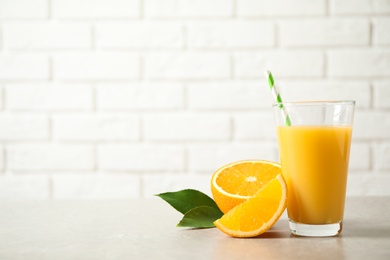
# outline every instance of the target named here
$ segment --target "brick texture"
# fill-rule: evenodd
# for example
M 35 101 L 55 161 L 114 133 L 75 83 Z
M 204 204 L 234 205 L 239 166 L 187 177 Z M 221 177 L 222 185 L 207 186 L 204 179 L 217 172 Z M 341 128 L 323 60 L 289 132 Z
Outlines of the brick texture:
M 373 41 L 375 45 L 382 46 L 389 46 L 390 44 L 390 36 L 388 32 L 390 29 L 390 18 L 375 18 L 373 24 L 374 22 L 374 30 Z
M 158 110 L 163 109 L 167 110 L 184 108 L 184 89 L 183 84 L 177 83 L 162 83 L 148 83 L 144 84 L 140 83 L 120 84 L 122 83 L 114 84 L 110 83 L 104 84 L 105 83 L 96 85 L 96 107 L 100 110 L 131 110 L 135 111 L 140 110 Z
M 73 18 L 77 19 L 94 18 L 131 18 L 140 16 L 140 0 L 53 0 L 51 6 L 51 12 L 53 17 L 58 18 Z
M 248 159 L 261 159 L 274 161 L 278 161 L 276 142 L 250 142 L 252 143 L 236 144 L 220 144 L 198 145 L 194 144 L 189 147 L 189 170 L 193 172 L 198 172 L 209 173 L 210 175 L 220 167 L 231 162 Z
M 375 49 L 371 50 L 340 50 L 330 51 L 329 54 L 328 67 L 329 65 L 329 77 L 381 77 L 385 76 L 386 77 L 390 76 L 390 70 L 388 69 L 390 64 L 390 50 L 378 50 Z
M 390 81 L 378 81 L 374 83 L 374 91 L 375 95 L 374 99 L 375 107 L 385 109 L 390 109 L 390 105 L 387 98 L 388 97 L 390 96 Z
M 91 47 L 91 25 L 80 23 L 49 23 L 39 21 L 41 22 L 19 22 L 5 23 L 4 28 L 4 38 L 5 40 L 4 45 L 11 49 L 78 49 L 76 48 L 82 49 Z
M 170 18 L 174 17 L 187 18 L 198 18 L 211 17 L 209 18 L 218 17 L 227 17 L 232 16 L 233 12 L 233 0 L 199 0 L 195 1 L 189 0 L 166 0 L 163 2 L 159 0 L 144 0 L 144 12 L 146 17 L 161 18 Z
M 353 15 L 361 14 L 359 15 L 366 14 L 390 14 L 390 3 L 386 0 L 330 0 L 330 10 L 332 14 L 342 15 L 355 14 Z
M 351 146 L 350 156 L 350 160 L 349 169 L 351 170 L 362 171 L 362 170 L 366 171 L 370 169 L 371 164 L 370 157 L 371 159 L 370 147 L 369 145 L 364 143 L 357 142 L 356 143 L 354 139 Z
M 0 140 L 5 141 L 12 141 L 25 140 L 23 141 L 32 140 L 48 140 L 49 136 L 49 121 L 46 116 L 38 115 L 30 115 L 32 116 L 24 115 L 0 115 Z
M 206 49 L 227 48 L 245 48 L 272 47 L 275 43 L 275 37 L 274 24 L 271 22 L 245 21 L 229 21 L 231 22 L 222 21 L 220 22 L 193 22 L 188 24 L 188 42 L 190 47 Z
M 156 53 L 147 55 L 144 60 L 145 70 L 145 77 L 152 79 L 217 79 L 230 78 L 230 74 L 231 68 L 229 55 L 222 53 L 186 52 L 184 53 Z
M 103 48 L 154 48 L 175 49 L 183 47 L 184 43 L 183 26 L 179 23 L 167 21 L 143 22 L 137 21 L 139 22 L 130 22 L 126 23 L 120 22 L 109 22 L 96 24 L 96 42 L 98 47 Z
M 103 144 L 98 147 L 97 160 L 98 158 L 98 169 L 105 170 L 128 171 L 132 172 L 157 171 L 184 171 L 185 157 L 184 149 L 178 145 L 170 145 L 129 144 Z
M 7 164 L 10 169 L 16 171 L 39 171 L 62 170 L 92 170 L 94 166 L 94 154 L 91 146 L 82 144 L 78 145 L 79 144 L 15 144 L 7 146 L 6 150 L 7 154 Z
M 299 0 L 294 2 L 286 0 L 267 0 L 263 1 L 251 0 L 238 0 L 237 3 L 238 15 L 245 17 L 262 17 L 285 16 L 310 16 L 321 15 L 325 14 L 326 4 L 324 0 Z
M 305 19 L 281 22 L 279 27 L 280 33 L 280 45 L 285 46 L 297 47 L 300 46 L 338 46 L 342 45 L 347 46 L 367 46 L 370 40 L 369 21 L 366 19 L 358 19 Z
M 139 59 L 137 55 L 124 53 L 83 53 L 81 54 L 58 54 L 53 57 L 53 68 L 54 78 L 69 80 L 93 80 L 116 79 L 133 79 L 139 77 Z
M 0 84 L 0 112 L 3 108 L 3 106 L 4 100 L 3 102 L 4 98 L 4 93 L 3 95 L 4 91 L 3 88 Z
M 0 198 L 9 200 L 32 199 L 50 199 L 49 186 L 49 179 L 47 176 L 35 175 L 31 175 L 29 176 L 0 176 Z
M 262 69 L 267 68 L 278 73 L 282 77 L 322 77 L 324 73 L 323 71 L 324 65 L 324 57 L 322 53 L 316 50 L 312 51 L 308 50 L 296 50 L 292 51 L 271 51 L 247 52 L 237 53 L 234 57 L 234 75 L 238 78 L 265 78 Z M 294 66 L 298 60 L 299 62 L 299 66 Z
M 387 143 L 375 143 L 373 149 L 373 159 L 374 169 L 379 170 L 388 171 L 390 168 L 390 160 L 388 154 L 389 156 L 390 148 L 390 142 L 385 142 Z
M 385 138 L 385 139 L 390 138 L 390 113 L 382 112 L 369 112 L 361 111 L 360 113 L 356 113 L 355 118 L 355 124 L 354 122 L 355 127 L 354 136 L 357 138 L 366 139 L 373 139 L 373 140 Z
M 94 174 L 84 174 L 80 176 L 80 174 L 68 174 L 64 175 L 57 175 L 52 177 L 53 192 L 52 197 L 54 199 L 109 199 L 138 198 L 140 195 L 140 181 L 138 176 L 130 175 L 101 175 L 97 176 Z
M 53 119 L 53 138 L 56 140 L 91 141 L 103 141 L 107 140 L 118 141 L 135 140 L 139 139 L 140 133 L 140 121 L 137 116 L 119 115 L 76 115 L 78 116 L 70 115 L 64 116 L 55 116 Z
M 48 17 L 48 4 L 46 0 L 2 0 L 0 3 L 0 19 L 40 19 Z
M 232 82 L 211 82 L 192 83 L 188 84 L 187 90 L 186 94 L 187 94 L 186 100 L 190 109 L 199 110 L 235 110 L 268 108 L 269 104 L 268 102 L 271 96 L 267 88 L 261 89 L 259 87 L 259 82 L 255 81 L 240 81 L 236 82 L 232 81 Z
M 17 111 L 76 111 L 91 110 L 93 107 L 93 90 L 91 85 L 87 84 L 75 84 L 29 83 L 10 83 L 5 86 L 5 101 L 8 110 Z
M 209 185 L 210 180 L 210 176 L 206 174 L 188 175 L 190 174 L 149 174 L 142 177 L 142 181 L 143 187 L 142 196 L 146 198 L 153 198 L 154 195 L 168 191 L 176 191 L 184 189 L 191 187 L 198 190 L 203 192 L 211 197 L 211 191 Z
M 159 141 L 198 141 L 227 140 L 231 137 L 230 118 L 224 114 L 201 114 L 193 115 L 180 113 L 182 114 L 166 114 L 148 115 L 144 117 L 144 122 L 143 126 L 144 130 L 144 137 L 146 140 Z
M 0 146 L 0 171 L 1 173 L 4 169 L 4 150 L 3 146 Z
M 264 113 L 254 112 L 250 113 L 246 112 L 241 112 L 239 113 L 235 113 L 233 117 L 234 138 L 241 141 L 248 140 L 265 140 L 270 139 L 276 141 L 276 136 L 274 123 L 274 119 L 272 113 Z
M 390 178 L 390 28 L 390 0 L 105 0 L 0 0 L 0 199 L 84 199 L 151 198 L 155 193 L 191 188 L 210 194 L 209 180 L 214 171 L 226 163 L 246 159 L 279 160 L 272 105 L 274 100 L 264 75 L 264 70 L 271 70 L 284 101 L 313 100 L 356 100 L 347 195 L 390 195 L 388 185 Z
M 372 101 L 371 87 L 369 81 L 362 80 L 358 81 L 342 80 L 284 80 L 279 83 L 281 93 L 285 97 L 285 101 L 310 100 L 341 100 L 349 99 L 356 100 L 356 104 L 357 108 L 370 108 Z
M 18 54 L 0 54 L 0 80 L 45 80 L 49 79 L 49 60 L 47 56 L 34 54 L 30 55 Z

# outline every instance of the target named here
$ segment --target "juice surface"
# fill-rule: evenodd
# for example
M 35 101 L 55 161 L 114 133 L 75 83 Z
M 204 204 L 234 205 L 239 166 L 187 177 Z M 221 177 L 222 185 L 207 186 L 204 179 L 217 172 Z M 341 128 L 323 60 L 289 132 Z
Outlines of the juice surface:
M 307 224 L 324 224 L 337 223 L 343 220 L 345 198 L 349 156 L 352 133 L 352 127 L 348 126 L 279 126 L 277 129 L 278 141 L 283 175 L 287 181 L 288 189 L 288 198 L 287 205 L 289 218 L 295 222 Z

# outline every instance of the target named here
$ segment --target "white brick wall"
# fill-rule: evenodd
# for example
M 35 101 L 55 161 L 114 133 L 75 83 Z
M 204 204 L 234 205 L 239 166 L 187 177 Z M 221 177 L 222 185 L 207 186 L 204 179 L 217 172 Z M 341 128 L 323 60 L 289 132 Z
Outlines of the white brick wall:
M 389 46 L 390 44 L 390 34 L 388 33 L 390 26 L 390 18 L 377 18 L 373 20 L 374 26 L 374 30 L 373 41 L 375 45 L 382 46 Z
M 146 22 L 137 21 L 135 22 L 107 22 L 97 23 L 95 33 L 97 47 L 104 49 L 113 49 L 118 48 L 118 49 L 141 48 L 154 48 L 175 49 L 183 47 L 184 43 L 183 26 L 179 23 L 168 21 L 169 22 L 164 21 Z
M 46 22 L 27 21 L 25 22 L 16 22 L 4 23 L 3 27 L 4 35 L 4 46 L 10 50 L 33 49 L 82 49 L 91 47 L 91 27 L 89 24 L 77 23 L 74 22 L 70 23 Z
M 380 108 L 389 109 L 390 107 L 390 105 L 387 98 L 388 97 L 390 96 L 390 81 L 379 81 L 374 83 L 374 94 L 375 92 L 374 103 L 376 108 Z
M 283 50 L 279 51 L 269 50 L 265 50 L 261 51 L 252 51 L 238 52 L 234 57 L 234 75 L 238 78 L 256 78 L 263 79 L 264 75 L 261 69 L 268 68 L 272 71 L 277 71 L 279 77 L 312 77 L 316 78 L 323 77 L 324 71 L 324 55 L 322 51 L 314 50 L 289 50 L 291 51 Z M 296 64 L 298 60 L 300 64 Z
M 381 112 L 372 112 L 360 111 L 355 114 L 354 130 L 354 134 L 353 134 L 355 138 L 370 140 L 386 139 L 390 138 L 390 113 L 385 111 Z
M 0 146 L 0 172 L 4 170 L 4 150 L 3 146 Z
M 135 79 L 139 77 L 139 59 L 138 55 L 125 53 L 77 53 L 55 54 L 53 58 L 53 75 L 55 79 L 66 80 L 118 80 Z
M 55 18 L 79 19 L 92 18 L 130 18 L 139 17 L 140 0 L 51 0 L 51 15 Z
M 377 14 L 387 14 L 390 12 L 390 8 L 389 4 L 387 0 L 330 0 L 330 7 L 331 13 L 339 15 L 344 14 L 344 15 L 351 14 L 364 14 L 368 15 Z
M 223 164 L 236 160 L 256 158 L 279 161 L 271 105 L 273 99 L 263 75 L 264 69 L 272 69 L 285 101 L 308 99 L 355 99 L 357 103 L 350 163 L 348 195 L 390 195 L 390 74 L 390 1 L 385 0 L 157 0 L 0 0 L 0 198 L 41 199 L 148 198 L 160 192 L 185 188 L 196 188 L 210 194 L 209 181 L 212 173 Z
M 329 71 L 329 76 L 341 78 L 345 77 L 349 78 L 358 77 L 390 77 L 389 63 L 390 64 L 390 49 L 353 49 L 351 50 L 337 50 L 329 51 L 329 57 L 328 61 Z
M 274 125 L 274 119 L 272 113 L 261 112 L 263 113 L 255 112 L 250 113 L 248 112 L 240 112 L 233 115 L 234 138 L 241 141 L 248 140 L 272 140 L 276 142 L 276 135 Z
M 209 49 L 238 48 L 272 47 L 275 42 L 275 36 L 274 23 L 270 22 L 249 21 L 233 20 L 234 21 L 203 22 L 191 22 L 187 24 L 188 32 L 188 42 L 190 48 Z
M 141 196 L 140 185 L 140 179 L 138 176 L 125 174 L 102 175 L 96 176 L 96 174 L 83 174 L 83 175 L 71 173 L 69 174 L 57 175 L 52 178 L 53 198 L 56 199 L 106 199 L 137 198 Z
M 103 114 L 101 115 L 64 115 L 54 116 L 52 121 L 53 139 L 63 141 L 130 141 L 139 140 L 140 134 L 140 119 L 136 116 L 108 114 Z
M 349 99 L 356 100 L 358 107 L 367 109 L 371 108 L 372 98 L 370 82 L 363 80 L 333 80 L 325 79 L 327 80 L 320 79 L 322 80 L 282 80 L 280 83 L 280 91 L 282 91 L 285 97 L 286 101 L 301 100 L 332 100 Z
M 5 85 L 5 101 L 7 105 L 7 109 L 11 111 L 75 111 L 92 110 L 93 106 L 93 90 L 91 84 L 78 83 L 69 84 L 45 83 L 10 83 Z
M 49 60 L 46 55 L 28 54 L 0 54 L 0 80 L 49 80 Z
M 268 90 L 264 91 L 259 90 L 259 83 L 256 81 L 240 81 L 218 82 L 219 81 L 210 83 L 209 82 L 195 83 L 189 83 L 187 87 L 187 104 L 190 109 L 195 110 L 216 110 L 225 111 L 241 109 L 253 109 L 268 108 L 270 104 L 268 102 L 270 98 L 270 94 Z
M 369 22 L 367 19 L 359 18 L 337 19 L 322 18 L 320 19 L 317 18 L 313 19 L 287 20 L 281 22 L 279 26 L 280 38 L 280 46 L 298 47 L 309 46 L 307 47 L 338 46 L 342 45 L 347 46 L 368 46 L 370 39 Z
M 389 170 L 390 168 L 390 161 L 389 157 L 390 149 L 390 142 L 385 142 L 387 143 L 378 143 L 374 144 L 373 155 L 373 165 L 374 169 L 379 170 L 384 170 L 382 171 Z
M 197 80 L 206 79 L 225 79 L 230 78 L 231 74 L 230 72 L 231 68 L 230 59 L 229 55 L 224 53 L 199 52 L 169 53 L 159 53 L 147 54 L 144 59 L 145 71 L 145 77 L 149 79 L 199 79 Z
M 230 17 L 233 13 L 233 0 L 199 0 L 195 1 L 191 0 L 166 0 L 162 1 L 158 0 L 143 0 L 145 17 L 152 18 L 206 18 L 213 18 Z
M 26 143 L 24 144 L 16 144 L 8 145 L 6 150 L 7 154 L 7 167 L 12 171 L 51 171 L 56 170 L 60 171 L 65 170 L 94 170 L 94 153 L 92 147 L 84 144 L 42 144 Z
M 189 170 L 192 172 L 199 172 L 212 173 L 222 166 L 231 162 L 240 160 L 261 158 L 265 160 L 278 161 L 276 142 L 256 142 L 244 143 L 240 144 L 195 144 L 190 146 L 188 154 L 189 160 L 188 159 Z
M 0 3 L 0 19 L 37 19 L 48 18 L 48 5 L 46 0 L 2 0 Z
M 370 157 L 371 159 L 370 147 L 368 144 L 357 142 L 359 141 L 354 141 L 352 144 L 350 155 L 350 160 L 349 169 L 353 171 L 365 171 L 370 170 L 371 164 L 371 162 Z
M 139 83 L 107 83 L 97 84 L 96 88 L 96 106 L 98 110 L 114 110 L 118 111 L 123 110 L 131 111 L 144 110 L 158 110 L 162 109 L 166 110 L 177 109 L 182 109 L 184 106 L 184 85 L 179 83 L 163 83 L 159 82 L 157 83 L 145 83 L 147 84 Z
M 12 175 L 12 176 L 7 175 L 5 176 L 0 176 L 0 197 L 3 199 L 49 199 L 50 197 L 49 190 L 50 192 L 50 186 L 48 177 L 39 175 L 19 176 Z
M 142 196 L 146 198 L 151 198 L 153 195 L 168 191 L 175 191 L 183 189 L 187 189 L 189 187 L 202 191 L 212 197 L 209 182 L 210 184 L 210 176 L 207 174 L 199 174 L 195 175 L 185 174 L 148 174 L 142 176 L 142 186 L 143 188 L 142 192 Z
M 149 141 L 228 141 L 231 135 L 231 125 L 229 116 L 225 114 L 206 114 L 202 113 L 198 114 L 189 114 L 185 113 L 175 114 L 161 114 L 157 114 L 149 115 L 145 115 L 143 120 L 144 138 Z
M 149 144 L 103 144 L 98 146 L 97 153 L 98 169 L 105 170 L 143 172 L 145 173 L 159 171 L 163 172 L 168 171 L 183 171 L 185 167 L 185 151 L 183 146 L 171 144 L 166 145 L 164 144 L 157 144 L 153 145 Z
M 292 16 L 312 16 L 321 15 L 325 14 L 326 10 L 326 2 L 323 0 L 298 0 L 294 1 L 284 0 L 265 0 L 261 1 L 253 0 L 237 0 L 237 12 L 239 16 L 248 17 L 257 17 Z
M 10 141 L 14 141 L 41 140 L 41 141 L 49 139 L 49 122 L 48 117 L 40 115 L 17 115 L 5 114 L 0 116 L 0 140 L 5 142 Z

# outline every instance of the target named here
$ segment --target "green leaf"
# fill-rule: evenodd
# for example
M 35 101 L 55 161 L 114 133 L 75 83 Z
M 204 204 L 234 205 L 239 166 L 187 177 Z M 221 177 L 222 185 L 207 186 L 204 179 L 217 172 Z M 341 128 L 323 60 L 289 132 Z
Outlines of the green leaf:
M 200 206 L 195 208 L 194 208 L 189 211 L 184 215 L 182 219 L 177 225 L 177 227 L 182 227 L 203 228 L 212 228 L 216 226 L 212 223 L 222 217 L 223 213 L 220 210 L 213 207 L 207 206 Z
M 173 192 L 168 192 L 159 194 L 155 194 L 164 200 L 177 210 L 183 214 L 187 213 L 189 211 L 194 208 L 202 206 L 208 206 L 215 209 L 220 210 L 212 198 L 201 192 L 193 189 L 186 189 L 181 191 Z

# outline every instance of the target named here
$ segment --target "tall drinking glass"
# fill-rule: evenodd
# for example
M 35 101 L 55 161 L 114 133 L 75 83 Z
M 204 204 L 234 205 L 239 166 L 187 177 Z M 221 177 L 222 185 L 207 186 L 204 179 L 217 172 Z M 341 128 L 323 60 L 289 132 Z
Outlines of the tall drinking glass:
M 344 211 L 348 169 L 355 101 L 303 101 L 305 102 L 275 103 L 273 106 L 276 124 L 277 136 L 283 175 L 287 183 L 288 192 L 287 207 L 290 228 L 293 235 L 306 236 L 333 236 L 341 233 Z M 291 123 L 286 124 L 286 117 Z

